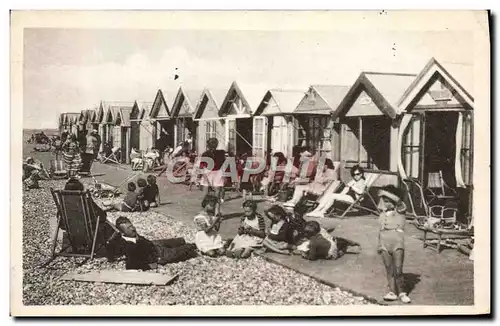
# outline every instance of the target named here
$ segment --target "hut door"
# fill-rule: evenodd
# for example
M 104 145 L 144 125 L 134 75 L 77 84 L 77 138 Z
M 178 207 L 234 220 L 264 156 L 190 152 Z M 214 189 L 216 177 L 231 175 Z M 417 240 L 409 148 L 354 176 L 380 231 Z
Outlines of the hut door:
M 403 137 L 402 152 L 403 167 L 408 177 L 417 179 L 422 183 L 423 169 L 423 161 L 424 127 L 425 115 L 422 113 L 415 113 L 412 117 L 407 127 Z
M 253 155 L 259 157 L 264 157 L 267 151 L 267 130 L 268 132 L 267 123 L 267 117 L 254 117 L 253 132 Z
M 236 143 L 237 139 L 236 128 L 236 120 L 234 119 L 228 119 L 227 122 L 227 140 L 228 138 L 227 151 L 230 153 L 236 153 Z

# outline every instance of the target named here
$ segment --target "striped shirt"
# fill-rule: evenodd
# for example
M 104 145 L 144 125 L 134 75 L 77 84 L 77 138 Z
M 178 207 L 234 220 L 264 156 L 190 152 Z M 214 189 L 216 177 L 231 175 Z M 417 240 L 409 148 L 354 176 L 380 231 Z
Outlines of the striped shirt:
M 242 223 L 245 224 L 255 229 L 259 228 L 257 229 L 260 231 L 264 231 L 265 233 L 265 221 L 264 216 L 258 213 L 255 213 L 256 217 L 257 218 L 251 219 L 246 218 L 244 215 Z

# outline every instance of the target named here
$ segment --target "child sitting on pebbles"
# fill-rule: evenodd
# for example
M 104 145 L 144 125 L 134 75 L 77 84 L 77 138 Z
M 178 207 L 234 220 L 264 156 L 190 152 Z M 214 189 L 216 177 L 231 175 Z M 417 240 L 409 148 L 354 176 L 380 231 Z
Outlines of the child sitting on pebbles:
M 218 232 L 220 225 L 220 220 L 215 217 L 215 208 L 218 202 L 218 198 L 208 194 L 202 201 L 202 206 L 204 210 L 194 217 L 194 222 L 197 228 L 197 232 L 195 238 L 195 244 L 199 251 L 203 254 L 211 257 L 215 257 L 223 255 L 225 251 L 224 244 L 221 237 Z
M 292 241 L 293 235 L 293 230 L 290 225 L 288 215 L 284 208 L 278 205 L 275 205 L 265 211 L 265 215 L 271 220 L 271 224 L 266 236 L 263 242 L 263 246 L 267 249 L 274 252 L 282 254 L 290 254 L 290 250 L 295 248 Z
M 262 247 L 262 241 L 265 236 L 265 222 L 263 216 L 256 212 L 257 205 L 253 200 L 248 200 L 243 203 L 244 213 L 241 226 L 238 229 L 238 233 L 231 243 L 225 254 L 231 258 L 249 258 L 254 248 Z
M 147 185 L 144 190 L 144 199 L 149 203 L 149 207 L 158 207 L 160 203 L 159 189 L 157 184 L 156 181 L 157 181 L 155 176 L 153 175 L 148 175 L 147 180 Z
M 126 270 L 145 270 L 156 269 L 158 264 L 163 265 L 169 263 L 174 263 L 184 261 L 197 256 L 196 246 L 185 242 L 184 238 L 175 238 L 151 241 L 138 234 L 135 227 L 127 217 L 119 216 L 115 223 L 116 227 L 121 233 L 114 237 L 106 244 L 107 258 L 111 261 L 122 255 L 126 255 Z
M 138 187 L 137 191 L 138 199 L 138 204 L 141 210 L 141 211 L 145 211 L 149 209 L 150 205 L 149 201 L 146 198 L 146 191 L 147 183 L 146 179 L 142 178 L 138 178 L 137 183 L 137 187 Z
M 139 203 L 138 194 L 136 191 L 136 186 L 134 182 L 129 182 L 127 186 L 128 191 L 124 198 L 121 202 L 115 203 L 112 201 L 103 202 L 105 212 L 106 211 L 110 211 L 114 210 L 124 212 L 132 212 L 140 208 Z

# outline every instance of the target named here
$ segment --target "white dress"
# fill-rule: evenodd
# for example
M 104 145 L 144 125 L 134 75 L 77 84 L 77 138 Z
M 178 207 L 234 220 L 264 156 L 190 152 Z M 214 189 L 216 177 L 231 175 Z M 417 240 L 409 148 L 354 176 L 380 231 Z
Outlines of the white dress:
M 194 221 L 198 228 L 198 231 L 195 236 L 195 243 L 197 247 L 201 252 L 205 253 L 211 250 L 215 250 L 223 248 L 224 245 L 221 237 L 216 230 L 213 229 L 207 232 L 206 232 L 201 229 L 204 224 L 208 225 L 212 225 L 215 218 L 202 213 L 201 213 L 194 217 Z
M 235 250 L 249 248 L 253 248 L 262 246 L 263 239 L 259 238 L 259 237 L 247 234 L 238 234 L 232 241 L 230 249 Z M 242 223 L 256 230 L 260 230 L 259 225 L 259 217 L 257 216 L 251 220 L 247 218 Z

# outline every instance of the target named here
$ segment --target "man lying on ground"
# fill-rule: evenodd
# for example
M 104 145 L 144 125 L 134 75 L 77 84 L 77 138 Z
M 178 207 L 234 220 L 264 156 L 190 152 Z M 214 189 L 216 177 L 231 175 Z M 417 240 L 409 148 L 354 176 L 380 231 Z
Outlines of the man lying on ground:
M 127 217 L 121 216 L 117 219 L 115 224 L 120 233 L 115 235 L 106 245 L 107 257 L 110 261 L 125 254 L 126 258 L 126 270 L 148 270 L 157 268 L 158 264 L 163 265 L 169 263 L 174 263 L 184 261 L 197 256 L 196 245 L 187 243 L 183 238 L 176 238 L 157 240 L 149 240 L 138 234 L 135 227 Z

